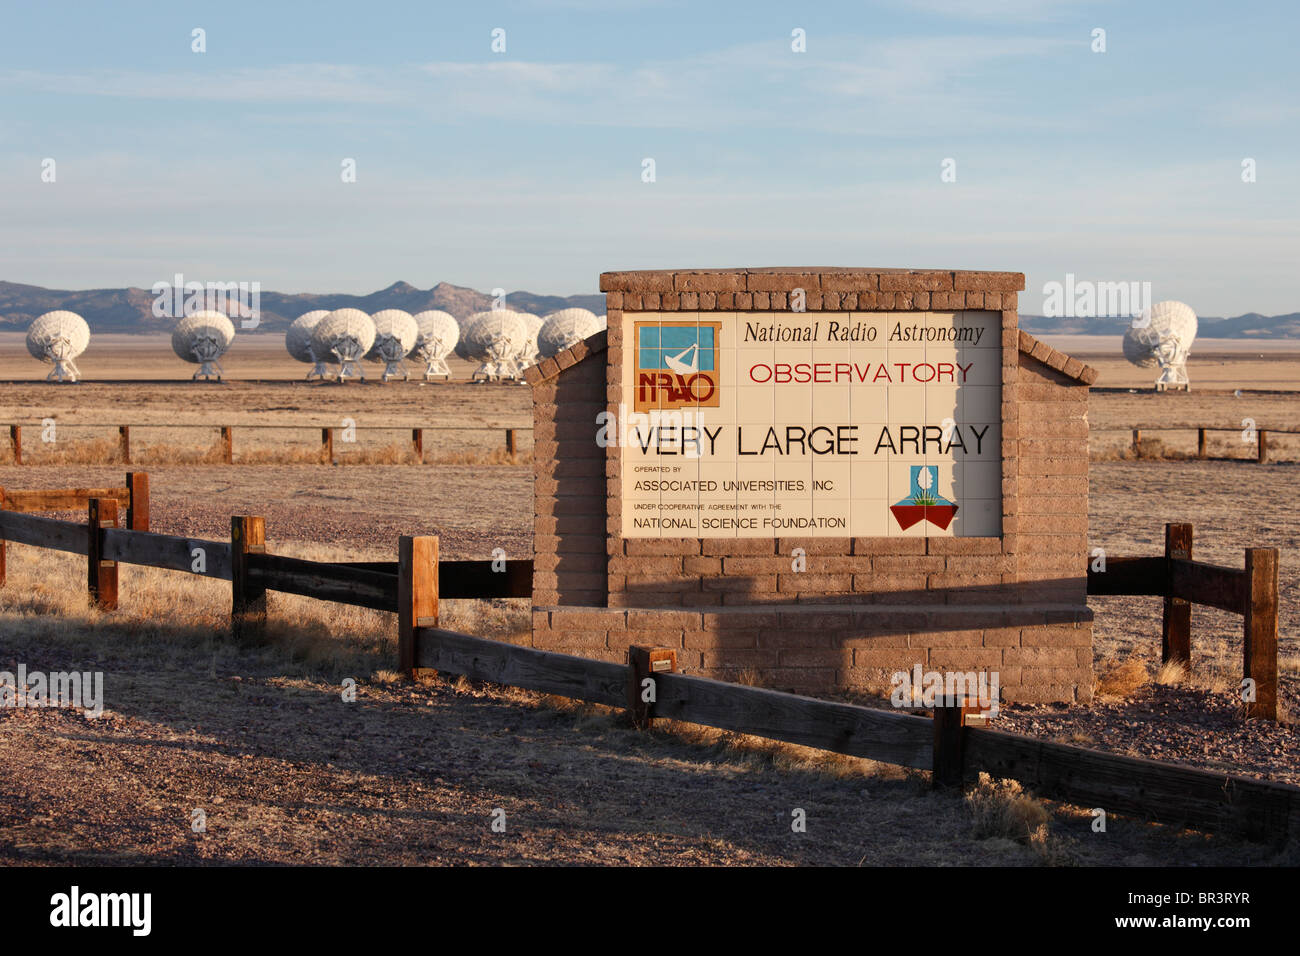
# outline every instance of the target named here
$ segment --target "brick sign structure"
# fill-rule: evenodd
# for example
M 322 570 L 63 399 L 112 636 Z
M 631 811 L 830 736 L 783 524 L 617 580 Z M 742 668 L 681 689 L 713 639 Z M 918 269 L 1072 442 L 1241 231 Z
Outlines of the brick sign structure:
M 869 269 L 744 269 L 606 273 L 600 280 L 607 297 L 608 330 L 527 371 L 535 402 L 534 646 L 619 661 L 632 643 L 674 646 L 682 668 L 708 676 L 812 693 L 885 688 L 895 671 L 997 672 L 1003 700 L 1084 701 L 1092 688 L 1091 614 L 1086 605 L 1087 395 L 1096 372 L 1017 329 L 1018 273 Z

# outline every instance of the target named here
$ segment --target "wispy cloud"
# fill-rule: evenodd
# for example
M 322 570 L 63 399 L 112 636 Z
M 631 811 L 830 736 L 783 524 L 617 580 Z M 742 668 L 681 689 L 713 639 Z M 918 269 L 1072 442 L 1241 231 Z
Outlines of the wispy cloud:
M 369 103 L 392 102 L 403 99 L 400 71 L 355 66 L 307 63 L 248 68 L 160 72 L 141 70 L 103 70 L 79 72 L 58 72 L 27 70 L 0 70 L 0 90 L 80 96 L 154 100 L 187 100 L 300 104 L 306 102 L 339 103 Z
M 918 10 L 951 18 L 985 21 L 1013 21 L 1019 23 L 1056 20 L 1082 7 L 1097 7 L 1097 0 L 893 0 L 893 5 L 905 8 L 913 12 Z
M 512 123 L 698 130 L 716 128 L 843 130 L 847 121 L 869 120 L 874 135 L 897 135 L 924 130 L 940 114 L 951 131 L 1000 119 L 1007 104 L 968 81 L 995 64 L 1029 63 L 1058 54 L 1064 42 L 1017 36 L 982 38 L 931 36 L 882 40 L 813 34 L 807 54 L 793 54 L 785 42 L 738 45 L 702 54 L 637 62 L 548 62 L 493 59 L 476 62 L 445 61 L 384 67 L 309 63 L 246 68 L 163 72 L 112 70 L 66 72 L 0 70 L 0 90 L 125 99 L 300 105 L 378 105 L 410 110 L 441 122 L 466 123 L 494 120 Z

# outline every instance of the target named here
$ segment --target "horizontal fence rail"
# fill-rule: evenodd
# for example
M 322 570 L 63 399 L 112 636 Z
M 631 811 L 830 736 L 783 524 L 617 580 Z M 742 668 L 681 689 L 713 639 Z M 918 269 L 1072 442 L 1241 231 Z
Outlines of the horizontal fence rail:
M 1141 455 L 1143 434 L 1151 432 L 1174 432 L 1197 431 L 1197 459 L 1207 459 L 1207 434 L 1212 433 L 1237 433 L 1243 435 L 1243 444 L 1254 444 L 1255 458 L 1233 458 L 1228 460 L 1253 461 L 1257 463 L 1267 463 L 1269 459 L 1268 435 L 1300 435 L 1300 430 L 1277 428 L 1246 428 L 1219 426 L 1199 426 L 1157 425 L 1118 428 L 1094 427 L 1090 430 L 1094 433 L 1129 433 L 1131 437 L 1130 448 L 1135 455 Z
M 1156 822 L 1239 835 L 1252 840 L 1272 842 L 1300 836 L 1300 789 L 1292 786 L 1040 740 L 985 728 L 964 727 L 966 776 L 969 781 L 981 769 L 993 776 L 1018 780 L 1043 797 L 1140 817 Z
M 1253 547 L 1245 551 L 1245 569 L 1230 568 L 1192 560 L 1194 528 L 1189 524 L 1166 524 L 1165 554 L 1161 557 L 1105 557 L 1101 564 L 1091 563 L 1087 570 L 1087 594 L 1098 596 L 1163 596 L 1162 663 L 1177 662 L 1192 670 L 1190 605 L 1200 604 L 1243 616 L 1243 697 L 1249 716 L 1277 720 L 1277 644 L 1279 621 L 1279 550 Z
M 929 721 L 907 715 L 675 673 L 658 674 L 655 715 L 920 769 L 929 769 L 933 761 L 932 725 Z
M 228 581 L 231 577 L 231 552 L 229 543 L 146 532 L 117 529 L 105 529 L 103 535 L 103 555 L 105 559 L 127 564 L 191 573 Z
M 435 628 L 421 628 L 416 631 L 416 664 L 418 668 L 457 674 L 468 678 L 617 707 L 626 704 L 627 666 L 493 641 Z
M 76 554 L 87 554 L 88 536 L 86 525 L 28 514 L 0 511 L 0 535 L 5 541 Z
M 79 488 L 44 491 L 6 490 L 4 494 L 4 510 L 22 513 L 45 511 L 56 511 L 77 510 L 85 508 L 90 498 L 113 498 L 125 507 L 130 501 L 130 489 L 123 486 L 112 488 Z
M 248 557 L 248 577 L 252 586 L 328 601 L 386 611 L 397 611 L 397 574 L 306 560 L 265 553 L 251 553 Z
M 60 430 L 117 430 L 119 459 L 126 464 L 132 463 L 132 429 L 195 429 L 217 433 L 217 445 L 222 461 L 227 464 L 234 464 L 234 429 L 319 432 L 321 455 L 324 463 L 335 463 L 335 433 L 354 434 L 358 432 L 409 432 L 410 447 L 418 463 L 425 464 L 425 432 L 502 432 L 504 439 L 502 450 L 513 459 L 517 455 L 518 433 L 533 432 L 533 425 L 402 426 L 382 425 L 261 424 L 219 425 L 192 423 L 119 424 L 115 423 L 69 423 L 57 425 Z M 8 424 L 13 464 L 24 465 L 22 436 L 24 424 Z M 114 493 L 122 489 L 79 489 L 90 497 L 122 497 Z M 61 494 L 61 492 L 29 492 L 32 496 Z M 63 510 L 58 505 L 30 510 Z M 339 444 L 347 445 L 353 442 L 345 440 Z M 31 425 L 36 429 L 44 425 Z

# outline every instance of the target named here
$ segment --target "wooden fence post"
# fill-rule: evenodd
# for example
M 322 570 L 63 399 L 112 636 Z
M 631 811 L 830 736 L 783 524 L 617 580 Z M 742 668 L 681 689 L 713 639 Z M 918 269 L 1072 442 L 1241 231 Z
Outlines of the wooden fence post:
M 220 438 L 222 458 L 225 464 L 233 464 L 233 431 L 231 426 L 221 426 Z
M 437 627 L 439 611 L 439 540 L 437 536 L 400 536 L 398 550 L 398 626 L 399 630 L 398 671 L 413 677 L 417 674 L 417 652 L 416 629 L 420 627 Z
M 1257 463 L 1266 463 L 1268 456 L 1267 433 L 1264 429 L 1257 429 Z
M 423 434 L 423 429 L 419 428 L 412 428 L 412 447 L 418 463 L 424 465 Z
M 1252 548 L 1245 552 L 1245 576 L 1246 590 L 1244 611 L 1244 677 L 1255 681 L 1255 701 L 1247 705 L 1247 716 L 1277 720 L 1277 666 L 1279 554 L 1278 549 Z
M 962 787 L 966 734 L 963 722 L 961 702 L 950 705 L 942 704 L 935 707 L 933 712 L 934 726 L 932 780 L 932 788 Z
M 646 693 L 645 680 L 653 678 L 655 673 L 677 671 L 676 649 L 643 645 L 631 645 L 628 651 L 628 677 L 627 690 L 628 716 L 633 726 L 640 730 L 647 730 L 652 726 L 654 718 L 654 702 L 645 700 Z
M 124 464 L 131 464 L 130 435 L 130 425 L 119 426 L 119 443 L 122 460 Z
M 506 429 L 505 436 L 505 449 L 507 454 L 513 459 L 516 454 L 516 441 L 514 429 Z
M 232 637 L 239 640 L 260 638 L 264 632 L 267 613 L 266 589 L 250 583 L 248 555 L 266 553 L 264 518 L 259 516 L 231 516 Z
M 114 610 L 118 607 L 118 562 L 104 559 L 103 550 L 104 539 L 103 528 L 117 528 L 118 502 L 112 498 L 90 498 L 88 505 L 88 545 L 87 554 L 88 576 L 88 588 L 91 600 L 99 609 Z
M 23 464 L 22 457 L 22 428 L 18 425 L 11 425 L 10 430 L 11 448 L 12 446 L 14 464 L 19 465 Z
M 321 429 L 322 456 L 325 463 L 334 464 L 333 438 L 333 429 L 327 427 Z
M 1197 456 L 1200 460 L 1206 458 L 1207 451 L 1206 438 L 1206 428 L 1198 428 L 1198 439 Z
M 150 503 L 148 474 L 144 472 L 128 472 L 126 477 L 129 497 L 127 520 L 127 528 L 136 531 L 149 531 L 150 521 Z
M 1162 663 L 1180 662 L 1190 671 L 1191 605 L 1188 600 L 1170 596 L 1169 592 L 1172 579 L 1172 559 L 1191 560 L 1193 551 L 1193 526 L 1189 524 L 1176 524 L 1170 523 L 1165 525 L 1165 546 L 1166 574 L 1162 629 Z

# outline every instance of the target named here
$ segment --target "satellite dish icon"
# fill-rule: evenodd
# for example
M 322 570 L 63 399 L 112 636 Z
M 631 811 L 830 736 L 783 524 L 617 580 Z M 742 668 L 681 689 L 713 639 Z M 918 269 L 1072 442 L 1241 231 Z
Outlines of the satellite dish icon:
M 671 370 L 684 377 L 698 373 L 699 369 L 699 344 L 695 343 L 676 355 L 664 355 L 664 362 Z M 691 352 L 691 358 L 689 362 L 683 361 L 683 357 Z

